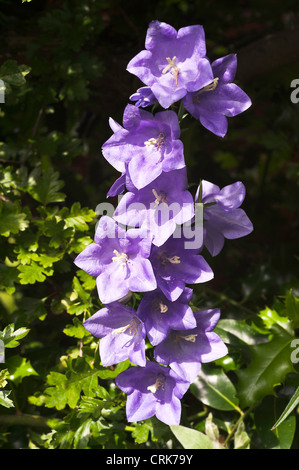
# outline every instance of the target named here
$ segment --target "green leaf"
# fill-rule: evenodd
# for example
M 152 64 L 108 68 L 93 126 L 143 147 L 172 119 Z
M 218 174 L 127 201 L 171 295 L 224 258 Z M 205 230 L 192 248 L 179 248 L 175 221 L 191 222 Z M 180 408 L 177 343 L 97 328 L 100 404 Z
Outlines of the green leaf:
M 13 348 L 18 346 L 19 344 L 19 340 L 23 338 L 27 335 L 30 330 L 24 327 L 16 330 L 13 328 L 15 328 L 14 324 L 10 324 L 1 332 L 0 333 L 0 338 L 4 343 L 5 348 Z
M 29 194 L 36 200 L 41 203 L 45 205 L 56 202 L 61 202 L 65 200 L 65 194 L 58 191 L 65 185 L 59 178 L 59 173 L 55 171 L 51 168 L 42 172 L 40 168 L 37 169 L 33 171 L 29 178 L 29 182 L 30 186 L 28 190 Z
M 251 406 L 259 401 L 268 394 L 272 394 L 275 386 L 282 383 L 287 374 L 295 371 L 291 359 L 291 343 L 294 338 L 286 329 L 277 324 L 273 324 L 271 319 L 271 329 L 274 334 L 273 338 L 269 343 L 256 345 L 251 347 L 252 356 L 252 360 L 250 364 L 247 368 L 236 371 L 239 378 L 238 390 L 241 407 Z
M 291 321 L 294 329 L 299 328 L 299 299 L 294 296 L 291 288 L 290 291 L 287 293 L 285 301 L 286 313 L 288 317 Z
M 259 438 L 260 438 L 265 449 L 290 449 L 293 441 L 296 428 L 296 417 L 293 415 L 289 415 L 273 432 L 271 428 L 277 417 L 282 411 L 285 405 L 285 399 L 277 398 L 273 396 L 266 396 L 262 401 L 259 407 L 255 409 L 254 416 L 254 420 Z
M 191 384 L 190 389 L 191 392 L 195 397 L 206 405 L 216 409 L 225 411 L 238 410 L 238 400 L 236 396 L 236 390 L 234 386 L 222 369 L 209 369 L 208 366 L 202 365 L 202 368 L 195 381 Z
M 240 421 L 240 422 L 234 435 L 234 449 L 250 449 L 250 438 L 246 431 L 244 421 Z
M 8 369 L 9 373 L 9 380 L 13 381 L 17 385 L 22 381 L 24 377 L 35 375 L 37 376 L 38 374 L 33 368 L 29 360 L 25 358 L 16 355 L 11 357 L 6 360 L 6 365 Z
M 28 227 L 29 223 L 27 219 L 27 214 L 20 212 L 20 208 L 17 204 L 3 203 L 0 199 L 0 235 L 5 237 L 9 237 L 11 233 L 16 235 L 20 231 L 24 231 Z
M 22 265 L 18 266 L 18 270 L 20 271 L 19 277 L 21 285 L 22 284 L 33 284 L 36 282 L 43 282 L 46 278 L 46 274 L 49 272 L 35 262 L 33 260 L 30 265 Z
M 248 345 L 253 345 L 261 342 L 265 342 L 268 340 L 265 336 L 258 333 L 249 325 L 243 321 L 236 320 L 232 319 L 220 319 L 215 330 L 216 331 L 217 329 L 220 336 L 222 331 L 229 333 Z
M 89 333 L 87 331 L 82 324 L 82 321 L 79 321 L 76 317 L 74 318 L 73 319 L 73 325 L 68 325 L 64 328 L 63 332 L 68 336 L 73 337 L 80 339 L 81 339 Z
M 90 432 L 90 428 L 92 421 L 92 419 L 88 419 L 82 424 L 80 426 L 77 430 L 74 435 L 74 444 L 73 444 L 75 449 L 84 449 L 87 447 L 89 440 Z
M 283 412 L 279 418 L 276 422 L 272 427 L 271 430 L 273 430 L 283 423 L 283 422 L 296 407 L 299 406 L 299 386 L 287 405 Z
M 72 205 L 70 212 L 67 208 L 63 208 L 60 212 L 59 216 L 65 221 L 65 225 L 68 229 L 68 227 L 72 227 L 80 231 L 86 231 L 90 228 L 86 223 L 92 222 L 95 216 L 95 212 L 87 208 L 81 208 L 80 202 L 77 202 Z
M 150 428 L 150 426 L 146 423 L 142 423 L 144 424 L 137 423 L 137 424 L 133 432 L 132 431 L 132 436 L 135 440 L 135 443 L 138 444 L 142 444 L 146 442 L 147 442 L 149 434 Z
M 11 391 L 3 390 L 4 391 L 0 391 L 0 405 L 5 407 L 8 408 L 14 407 L 13 401 L 7 397 L 10 395 Z
M 178 440 L 180 442 L 184 449 L 215 449 L 215 446 L 212 440 L 210 439 L 203 433 L 193 429 L 178 425 L 171 425 L 170 428 L 173 433 Z

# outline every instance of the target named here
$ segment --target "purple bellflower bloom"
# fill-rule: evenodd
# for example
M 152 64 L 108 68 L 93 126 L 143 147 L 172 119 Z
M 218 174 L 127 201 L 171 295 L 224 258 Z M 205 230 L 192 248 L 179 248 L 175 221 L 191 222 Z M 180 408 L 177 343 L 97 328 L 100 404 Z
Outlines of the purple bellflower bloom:
M 194 201 L 190 192 L 186 190 L 188 182 L 186 168 L 166 173 L 163 173 L 157 178 L 145 187 L 139 190 L 133 187 L 122 198 L 117 207 L 113 217 L 117 222 L 132 227 L 140 227 L 147 228 L 153 237 L 153 244 L 160 247 L 173 233 L 177 226 L 189 221 L 194 217 Z
M 181 28 L 177 31 L 171 26 L 163 22 L 156 21 L 152 21 L 148 27 L 145 43 L 145 50 L 141 51 L 128 63 L 127 70 L 138 77 L 145 85 L 149 86 L 152 92 L 155 96 L 162 107 L 167 108 L 172 104 L 183 98 L 187 92 L 195 92 L 207 85 L 213 80 L 213 75 L 210 63 L 206 56 L 206 51 L 205 36 L 203 27 L 199 25 L 195 25 Z
M 247 235 L 253 231 L 253 226 L 243 209 L 239 208 L 245 197 L 245 188 L 242 182 L 237 182 L 227 186 L 221 189 L 216 185 L 202 179 L 201 185 L 202 201 L 203 204 L 213 203 L 217 204 L 204 207 L 204 225 L 205 229 L 204 244 L 212 256 L 217 256 L 224 246 L 225 238 L 230 239 L 236 239 Z M 195 197 L 197 201 L 199 191 L 199 186 Z
M 132 367 L 119 374 L 116 378 L 116 384 L 124 393 L 128 394 L 126 406 L 127 421 L 132 422 L 143 420 L 151 417 L 155 415 L 161 421 L 168 425 L 178 425 L 180 421 L 181 411 L 181 404 L 180 400 L 186 392 L 190 384 L 177 376 L 173 371 L 168 368 L 152 362 L 147 361 L 146 366 L 141 368 L 139 367 Z
M 214 76 L 210 83 L 197 91 L 187 94 L 183 99 L 184 106 L 191 115 L 200 121 L 203 126 L 220 137 L 224 137 L 227 133 L 228 123 L 227 117 L 233 117 L 247 110 L 252 104 L 250 99 L 246 93 L 238 86 L 232 82 L 235 76 L 237 65 L 237 59 L 236 54 L 230 54 L 216 60 L 212 63 L 213 74 Z
M 177 114 L 173 111 L 164 111 L 154 114 L 130 104 L 126 106 L 123 117 L 123 128 L 110 118 L 110 125 L 114 133 L 103 145 L 102 150 L 103 155 L 112 166 L 122 173 L 128 171 L 133 184 L 136 188 L 141 189 L 160 175 L 162 171 L 167 172 L 185 167 L 183 148 L 183 143 L 179 140 L 180 134 L 180 128 Z
M 202 283 L 211 280 L 214 276 L 213 271 L 201 255 L 198 254 L 199 249 L 192 248 L 186 249 L 184 245 L 186 240 L 181 227 L 177 227 L 173 235 L 160 247 L 153 246 L 150 257 L 156 278 L 158 286 L 169 300 L 174 301 L 182 294 L 186 284 Z
M 100 355 L 102 364 L 104 367 L 119 363 L 127 359 L 133 363 L 142 367 L 146 365 L 145 350 L 145 340 L 146 332 L 142 321 L 136 316 L 136 312 L 131 308 L 116 302 L 114 302 L 97 312 L 84 322 L 84 328 L 97 338 L 102 338 L 99 344 Z
M 76 258 L 74 263 L 89 274 L 96 277 L 98 294 L 102 303 L 107 304 L 118 300 L 125 296 L 129 291 L 142 292 L 154 290 L 157 286 L 152 267 L 149 258 L 151 247 L 151 239 L 145 230 L 141 229 L 132 229 L 125 231 L 122 227 L 118 226 L 114 220 L 107 216 L 102 216 L 97 226 L 94 240 L 96 241 L 87 246 Z
M 157 99 L 156 98 L 149 87 L 141 87 L 135 93 L 130 96 L 130 100 L 132 101 L 136 101 L 135 106 L 144 108 L 153 104 L 157 103 Z
M 220 309 L 211 309 L 194 313 L 197 323 L 196 328 L 189 330 L 172 330 L 165 340 L 155 347 L 155 360 L 162 364 L 169 365 L 173 371 L 183 379 L 191 383 L 194 381 L 201 368 L 201 363 L 205 363 L 213 361 L 225 356 L 228 352 L 227 348 L 219 336 L 213 331 L 220 317 Z
M 166 298 L 160 289 L 150 292 L 145 294 L 140 303 L 137 312 L 138 316 L 143 320 L 145 327 L 147 336 L 152 345 L 155 346 L 165 339 L 169 333 L 171 329 L 183 330 L 184 329 L 191 329 L 196 327 L 196 321 L 191 308 L 188 304 L 191 298 L 193 292 L 191 288 L 186 287 L 181 295 L 176 301 L 172 302 Z

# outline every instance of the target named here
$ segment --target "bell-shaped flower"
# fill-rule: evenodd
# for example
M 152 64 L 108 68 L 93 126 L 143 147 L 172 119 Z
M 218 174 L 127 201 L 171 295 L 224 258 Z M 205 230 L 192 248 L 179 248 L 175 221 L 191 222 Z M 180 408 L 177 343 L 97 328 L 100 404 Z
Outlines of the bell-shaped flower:
M 151 264 L 148 258 L 151 250 L 151 238 L 146 230 L 140 229 L 131 229 L 126 231 L 111 218 L 107 216 L 102 216 L 97 226 L 94 240 L 96 241 L 87 246 L 75 259 L 74 263 L 89 274 L 96 277 L 97 287 L 99 297 L 102 303 L 107 304 L 118 300 L 125 296 L 129 291 L 142 292 L 150 291 L 156 289 L 157 285 Z
M 184 231 L 182 227 L 177 227 L 173 235 L 160 247 L 153 246 L 150 257 L 156 278 L 158 286 L 169 300 L 174 301 L 182 294 L 186 284 L 193 284 L 206 282 L 212 279 L 214 275 L 211 268 L 202 256 L 198 254 L 200 248 L 191 248 L 187 249 L 185 245 L 188 241 L 184 235 Z
M 114 120 L 110 119 L 110 126 L 114 133 L 102 146 L 102 151 L 103 155 L 112 166 L 123 174 L 127 171 L 135 187 L 140 189 L 147 185 L 160 175 L 162 171 L 167 172 L 185 167 L 183 148 L 183 142 L 179 140 L 180 134 L 180 128 L 177 114 L 173 111 L 164 111 L 154 114 L 130 104 L 125 107 L 123 118 L 123 127 L 116 123 Z
M 145 338 L 146 334 L 144 324 L 138 317 L 135 310 L 127 306 L 117 302 L 113 302 L 97 312 L 84 322 L 84 328 L 96 337 L 101 339 L 99 343 L 99 349 L 102 364 L 104 367 L 119 363 L 128 359 L 133 363 L 142 367 L 146 365 L 145 350 Z
M 201 363 L 205 363 L 213 361 L 225 356 L 228 352 L 227 348 L 219 336 L 213 331 L 220 317 L 220 309 L 210 309 L 194 313 L 197 324 L 195 328 L 188 330 L 172 330 L 165 340 L 155 347 L 155 357 L 156 361 L 162 364 L 170 366 L 173 371 L 183 379 L 192 383 L 196 378 L 201 368 Z
M 149 86 L 152 92 L 162 107 L 167 108 L 175 102 L 183 98 L 187 92 L 194 92 L 209 84 L 213 79 L 213 75 L 210 63 L 206 57 L 206 51 L 205 36 L 203 27 L 199 25 L 195 25 L 181 28 L 177 31 L 171 25 L 158 21 L 152 21 L 149 25 L 147 32 L 145 43 L 145 49 L 138 53 L 128 64 L 127 70 L 138 77 L 145 85 Z
M 201 201 L 204 205 L 204 227 L 205 229 L 204 244 L 212 256 L 217 256 L 223 247 L 225 239 L 236 239 L 247 235 L 253 231 L 253 226 L 244 210 L 239 208 L 245 197 L 245 185 L 241 182 L 237 182 L 226 186 L 221 189 L 216 185 L 202 179 L 201 185 L 198 188 L 195 198 L 196 201 L 201 191 Z
M 139 317 L 144 323 L 147 337 L 153 346 L 155 346 L 165 339 L 169 333 L 171 329 L 175 329 L 179 330 L 195 328 L 196 326 L 196 321 L 191 308 L 188 304 L 191 298 L 193 292 L 192 289 L 186 287 L 183 292 L 177 300 L 172 302 L 168 299 L 165 296 L 160 289 L 147 293 L 143 297 L 138 307 L 137 313 Z
M 146 419 L 155 415 L 161 421 L 168 425 L 177 425 L 180 423 L 181 411 L 181 404 L 180 400 L 186 392 L 190 384 L 178 376 L 170 369 L 159 364 L 147 361 L 146 367 L 132 367 L 119 374 L 116 378 L 116 384 L 122 391 L 128 395 L 126 405 L 126 413 L 128 422 L 134 422 Z
M 187 189 L 187 177 L 186 168 L 175 170 L 167 173 L 163 173 L 152 182 L 145 187 L 139 190 L 133 186 L 121 199 L 114 213 L 113 218 L 119 223 L 132 227 L 140 227 L 147 228 L 153 237 L 153 245 L 160 246 L 172 235 L 175 230 L 177 225 L 181 225 L 191 220 L 194 215 L 194 201 L 192 195 Z
M 209 84 L 194 92 L 188 94 L 184 97 L 183 102 L 185 108 L 194 118 L 199 119 L 203 126 L 218 136 L 223 137 L 227 134 L 228 122 L 227 117 L 233 117 L 247 110 L 252 104 L 248 96 L 239 86 L 232 82 L 235 76 L 237 65 L 237 59 L 236 54 L 230 54 L 226 56 L 216 60 L 212 63 L 213 77 Z

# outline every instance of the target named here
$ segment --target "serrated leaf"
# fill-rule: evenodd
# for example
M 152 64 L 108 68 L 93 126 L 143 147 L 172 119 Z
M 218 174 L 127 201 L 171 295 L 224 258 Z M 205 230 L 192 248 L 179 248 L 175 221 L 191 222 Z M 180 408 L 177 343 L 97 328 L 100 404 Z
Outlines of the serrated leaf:
M 291 343 L 294 337 L 288 333 L 286 329 L 278 325 L 272 323 L 271 329 L 274 334 L 272 340 L 268 343 L 251 346 L 252 360 L 247 368 L 236 371 L 239 378 L 238 390 L 241 407 L 251 406 L 259 401 L 268 394 L 273 394 L 273 390 L 276 385 L 281 384 L 288 373 L 295 371 L 291 359 Z
M 56 202 L 61 202 L 65 200 L 65 194 L 58 191 L 65 185 L 59 178 L 59 173 L 50 168 L 51 169 L 46 170 L 41 173 L 40 169 L 36 170 L 31 174 L 29 178 L 29 182 L 30 186 L 28 190 L 29 194 L 36 200 L 41 203 L 45 205 Z
M 205 404 L 214 408 L 225 411 L 234 410 L 238 409 L 238 400 L 236 396 L 236 390 L 234 386 L 222 369 L 214 369 L 210 370 L 206 365 L 202 365 L 202 368 L 195 381 L 191 384 L 190 389 L 191 393 L 198 399 Z
M 36 282 L 43 282 L 46 278 L 45 272 L 46 274 L 45 268 L 42 267 L 35 262 L 33 260 L 30 265 L 22 265 L 18 266 L 18 270 L 20 271 L 19 277 L 21 285 L 22 284 L 33 284 Z
M 68 325 L 64 328 L 63 332 L 68 336 L 73 337 L 80 339 L 81 339 L 88 334 L 86 330 L 82 324 L 82 321 L 80 321 L 75 317 L 73 320 L 73 325 Z
M 29 223 L 27 219 L 27 214 L 20 212 L 19 206 L 15 204 L 10 204 L 6 203 L 5 206 L 0 200 L 0 235 L 5 237 L 9 237 L 11 233 L 16 234 L 21 231 L 23 231 L 28 227 Z
M 170 428 L 173 433 L 178 440 L 180 442 L 184 449 L 215 449 L 214 443 L 203 433 L 193 429 L 178 425 L 171 425 Z
M 79 202 L 75 202 L 71 208 L 69 212 L 67 208 L 63 208 L 60 213 L 60 217 L 65 221 L 65 227 L 72 227 L 80 231 L 87 231 L 89 228 L 87 223 L 92 222 L 95 216 L 95 212 L 87 208 L 82 208 Z

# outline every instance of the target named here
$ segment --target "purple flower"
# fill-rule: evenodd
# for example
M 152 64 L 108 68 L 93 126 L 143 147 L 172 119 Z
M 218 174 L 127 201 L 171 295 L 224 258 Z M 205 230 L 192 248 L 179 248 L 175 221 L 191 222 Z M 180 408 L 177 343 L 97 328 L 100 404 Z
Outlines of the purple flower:
M 84 322 L 84 328 L 97 338 L 102 338 L 99 344 L 101 360 L 103 366 L 109 366 L 123 361 L 128 359 L 133 363 L 142 367 L 146 365 L 145 350 L 145 338 L 146 334 L 144 324 L 137 316 L 135 310 L 127 306 L 121 304 L 117 302 L 113 302 L 106 307 L 100 310 Z
M 186 190 L 187 186 L 187 178 L 186 167 L 166 173 L 163 173 L 157 178 L 145 187 L 139 190 L 133 187 L 122 198 L 113 216 L 115 220 L 119 223 L 133 227 L 141 226 L 148 229 L 153 236 L 153 245 L 161 246 L 172 235 L 176 228 L 176 225 L 180 225 L 191 220 L 194 215 L 194 201 L 190 192 Z
M 231 83 L 235 76 L 237 64 L 237 58 L 235 54 L 231 54 L 216 60 L 212 64 L 213 73 L 214 77 L 209 84 L 196 91 L 189 93 L 184 97 L 183 102 L 185 109 L 194 117 L 199 120 L 204 127 L 220 137 L 224 137 L 227 132 L 228 124 L 227 117 L 233 117 L 243 112 L 251 106 L 251 101 L 247 94 L 239 87 L 235 84 Z
M 141 189 L 160 175 L 162 171 L 167 172 L 185 167 L 183 149 L 183 145 L 180 139 L 180 128 L 177 114 L 173 111 L 163 111 L 154 115 L 149 112 L 131 105 L 127 105 L 124 112 L 123 119 L 123 127 L 116 123 L 110 119 L 110 125 L 114 133 L 104 144 L 102 148 L 103 155 L 112 166 L 122 173 L 128 171 L 131 179 L 136 188 Z
M 173 371 L 183 379 L 192 383 L 200 371 L 201 363 L 207 363 L 219 359 L 227 354 L 227 348 L 218 335 L 211 331 L 215 328 L 220 316 L 220 309 L 211 309 L 194 313 L 197 323 L 197 327 L 190 330 L 172 330 L 165 340 L 155 347 L 155 360 L 162 364 L 169 365 Z
M 186 284 L 202 283 L 211 280 L 214 276 L 212 270 L 202 256 L 198 254 L 199 249 L 192 248 L 186 250 L 185 245 L 186 240 L 184 236 L 182 228 L 178 227 L 174 233 L 166 242 L 165 244 L 159 247 L 153 246 L 150 258 L 156 278 L 158 286 L 169 300 L 174 301 L 182 294 Z
M 191 308 L 188 304 L 191 298 L 193 292 L 192 289 L 186 287 L 183 292 L 177 300 L 173 302 L 166 298 L 160 289 L 150 292 L 145 294 L 140 303 L 137 312 L 138 316 L 143 320 L 145 327 L 147 336 L 152 345 L 155 346 L 165 339 L 171 329 L 190 329 L 196 327 L 196 321 Z
M 203 27 L 199 25 L 190 26 L 182 28 L 177 31 L 171 26 L 163 22 L 156 21 L 152 21 L 149 26 L 146 37 L 145 45 L 145 49 L 136 55 L 128 64 L 127 70 L 138 77 L 145 85 L 149 86 L 151 90 L 163 108 L 167 108 L 175 102 L 183 98 L 187 92 L 194 92 L 209 84 L 213 79 L 213 75 L 210 63 L 206 57 L 206 51 L 205 36 Z
M 205 232 L 204 243 L 211 255 L 216 256 L 223 248 L 225 238 L 230 239 L 236 239 L 247 235 L 252 232 L 253 228 L 252 224 L 243 209 L 238 208 L 243 202 L 245 195 L 245 188 L 242 182 L 237 182 L 222 188 L 221 191 L 218 186 L 204 180 L 201 182 L 202 204 L 217 203 L 214 205 L 204 207 L 204 222 Z M 199 191 L 199 187 L 195 196 L 197 201 Z
M 128 422 L 134 422 L 146 419 L 155 415 L 161 421 L 168 425 L 179 425 L 181 413 L 181 405 L 180 400 L 186 392 L 190 384 L 183 380 L 168 368 L 152 362 L 147 362 L 145 367 L 132 367 L 119 374 L 116 378 L 116 384 L 124 393 L 128 394 L 126 406 L 126 411 Z
M 151 246 L 151 239 L 145 230 L 141 229 L 131 229 L 126 232 L 122 227 L 118 226 L 114 220 L 107 216 L 102 216 L 97 226 L 95 237 L 95 242 L 86 247 L 77 257 L 74 262 L 77 266 L 85 271 L 89 274 L 97 277 L 97 288 L 100 299 L 102 303 L 107 304 L 118 300 L 125 296 L 129 291 L 144 292 L 156 289 L 157 285 L 151 264 L 148 258 L 150 254 Z
M 153 104 L 157 103 L 157 99 L 156 98 L 149 87 L 142 87 L 137 90 L 137 92 L 131 95 L 130 98 L 131 101 L 136 101 L 135 106 L 144 108 Z

